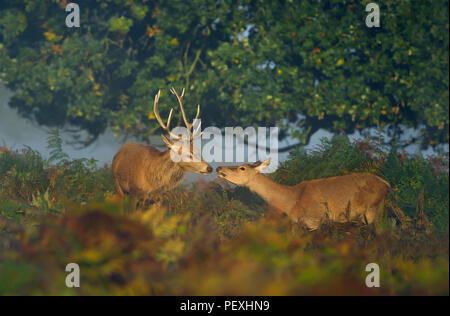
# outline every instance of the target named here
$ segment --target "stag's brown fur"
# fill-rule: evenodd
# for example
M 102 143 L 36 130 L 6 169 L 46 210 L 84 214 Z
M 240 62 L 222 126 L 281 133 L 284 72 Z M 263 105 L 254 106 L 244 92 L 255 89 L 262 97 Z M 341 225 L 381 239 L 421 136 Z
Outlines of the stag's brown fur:
M 189 138 L 183 138 L 171 132 L 169 126 L 172 115 L 172 111 L 170 112 L 167 124 L 163 123 L 159 115 L 158 106 L 158 101 L 160 96 L 160 92 L 155 96 L 154 111 L 156 119 L 161 126 L 172 138 L 168 138 L 163 135 L 163 140 L 170 149 L 162 152 L 154 147 L 136 143 L 125 143 L 113 159 L 112 168 L 114 179 L 116 194 L 122 197 L 127 194 L 131 196 L 132 200 L 132 207 L 135 208 L 138 201 L 142 201 L 159 202 L 163 193 L 175 187 L 183 178 L 185 173 L 189 172 L 203 174 L 208 174 L 212 172 L 212 169 L 204 160 L 200 159 L 200 155 L 193 145 L 193 140 L 196 136 L 196 131 L 192 132 L 193 125 L 188 122 L 183 109 L 182 100 L 184 94 L 184 90 L 180 97 L 172 87 L 172 92 L 178 99 L 184 120 L 188 129 Z M 181 162 L 173 162 L 171 155 L 172 150 L 182 156 Z M 198 118 L 200 109 L 198 107 L 196 119 Z M 187 152 L 183 151 L 183 148 L 188 148 Z
M 116 192 L 121 196 L 127 194 L 140 199 L 155 201 L 158 199 L 160 194 L 175 187 L 182 179 L 185 173 L 182 167 L 175 163 L 170 158 L 170 149 L 162 152 L 153 147 L 135 143 L 125 143 L 114 157 L 112 167 Z
M 259 195 L 277 212 L 285 214 L 294 222 L 302 222 L 307 225 L 309 229 L 317 229 L 325 216 L 336 222 L 345 222 L 350 219 L 365 218 L 368 223 L 372 223 L 379 213 L 390 187 L 386 181 L 374 175 L 367 173 L 356 173 L 342 176 L 305 181 L 293 186 L 287 186 L 276 183 L 259 172 L 261 164 L 250 165 L 245 164 L 238 167 L 232 167 L 222 166 L 217 168 L 218 175 L 223 178 L 233 183 L 245 186 Z

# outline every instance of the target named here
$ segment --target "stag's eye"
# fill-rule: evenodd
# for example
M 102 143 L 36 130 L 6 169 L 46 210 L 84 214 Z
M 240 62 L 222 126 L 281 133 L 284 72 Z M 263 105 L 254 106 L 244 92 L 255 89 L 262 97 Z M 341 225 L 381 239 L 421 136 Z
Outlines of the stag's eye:
M 243 171 L 245 171 L 245 167 L 240 167 L 239 169 Z

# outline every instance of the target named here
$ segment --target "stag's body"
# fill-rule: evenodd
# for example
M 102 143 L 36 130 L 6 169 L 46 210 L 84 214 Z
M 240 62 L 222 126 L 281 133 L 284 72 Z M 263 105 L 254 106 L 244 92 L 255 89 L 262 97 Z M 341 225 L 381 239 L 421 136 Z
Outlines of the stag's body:
M 162 152 L 153 147 L 135 143 L 125 143 L 113 159 L 112 170 L 113 171 L 116 193 L 123 197 L 126 193 L 127 194 L 141 200 L 157 201 L 162 193 L 173 188 L 182 180 L 185 173 L 179 164 L 173 162 L 170 158 L 170 149 Z
M 114 179 L 116 194 L 122 197 L 127 194 L 131 196 L 132 200 L 132 207 L 135 208 L 138 201 L 155 203 L 160 202 L 163 193 L 175 187 L 183 178 L 185 173 L 189 172 L 201 174 L 208 174 L 212 172 L 212 168 L 204 161 L 200 157 L 198 152 L 193 145 L 193 139 L 198 136 L 198 130 L 192 131 L 193 125 L 188 122 L 183 108 L 182 101 L 184 90 L 180 97 L 172 87 L 171 92 L 177 97 L 188 132 L 188 138 L 173 134 L 169 128 L 172 112 L 171 110 L 166 124 L 163 123 L 160 117 L 158 109 L 158 104 L 160 92 L 155 96 L 154 109 L 155 117 L 160 125 L 172 138 L 162 136 L 163 140 L 169 149 L 165 151 L 160 151 L 154 147 L 136 143 L 125 143 L 113 159 L 112 168 Z M 181 159 L 176 162 L 172 160 L 171 150 L 180 155 Z M 194 121 L 199 117 L 199 107 Z
M 375 220 L 381 209 L 390 187 L 386 181 L 374 175 L 367 173 L 356 173 L 342 176 L 305 181 L 293 186 L 287 186 L 276 183 L 259 172 L 259 167 L 246 164 L 239 167 L 221 167 L 217 169 L 219 176 L 233 183 L 246 186 L 251 190 L 261 196 L 277 212 L 285 214 L 294 222 L 302 222 L 311 230 L 317 229 L 324 218 L 337 222 L 345 222 L 359 218 L 371 223 Z

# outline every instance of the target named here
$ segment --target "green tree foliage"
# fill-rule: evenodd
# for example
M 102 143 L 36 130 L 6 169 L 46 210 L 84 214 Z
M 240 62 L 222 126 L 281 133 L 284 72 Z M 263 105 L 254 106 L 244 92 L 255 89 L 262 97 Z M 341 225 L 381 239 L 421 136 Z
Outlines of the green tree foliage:
M 381 28 L 368 28 L 365 24 L 365 6 L 369 1 L 344 0 L 340 1 L 278 1 L 236 0 L 214 1 L 199 0 L 187 1 L 106 0 L 80 1 L 81 28 L 65 27 L 65 1 L 4 0 L 0 6 L 0 80 L 16 93 L 10 104 L 24 115 L 36 118 L 39 123 L 50 125 L 70 124 L 88 131 L 93 138 L 110 126 L 114 131 L 146 137 L 158 128 L 151 111 L 154 94 L 161 88 L 166 96 L 161 100 L 164 114 L 169 110 L 167 93 L 170 86 L 187 88 L 186 101 L 191 104 L 201 103 L 203 122 L 221 127 L 233 125 L 272 125 L 278 122 L 283 131 L 282 136 L 291 135 L 306 143 L 312 133 L 320 128 L 350 132 L 370 127 L 390 125 L 395 133 L 401 133 L 400 124 L 417 128 L 422 132 L 417 139 L 425 146 L 447 142 L 449 121 L 448 24 L 448 1 L 405 1 L 391 0 L 380 2 Z

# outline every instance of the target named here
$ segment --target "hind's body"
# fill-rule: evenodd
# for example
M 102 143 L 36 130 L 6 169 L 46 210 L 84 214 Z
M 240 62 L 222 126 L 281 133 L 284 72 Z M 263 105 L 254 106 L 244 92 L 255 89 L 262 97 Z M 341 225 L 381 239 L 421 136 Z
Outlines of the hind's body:
M 348 175 L 300 182 L 295 187 L 296 197 L 296 201 L 290 210 L 288 210 L 288 215 L 293 221 L 304 221 L 309 228 L 317 228 L 325 215 L 331 220 L 337 222 L 346 222 L 346 221 L 359 218 L 367 220 L 368 223 L 372 223 L 379 213 L 383 205 L 383 202 L 389 191 L 390 186 L 387 182 L 376 176 L 368 173 L 356 173 Z
M 293 186 L 280 185 L 259 172 L 270 164 L 270 160 L 263 163 L 259 162 L 253 165 L 245 164 L 238 166 L 221 166 L 217 168 L 218 176 L 223 178 L 235 184 L 245 186 L 262 197 L 269 205 L 273 209 L 279 213 L 286 214 L 293 222 L 303 222 L 311 229 L 317 229 L 324 216 L 335 222 L 343 222 L 358 218 L 364 219 L 371 224 L 379 213 L 390 187 L 386 181 L 374 175 L 367 173 L 357 173 L 341 176 L 305 181 Z

